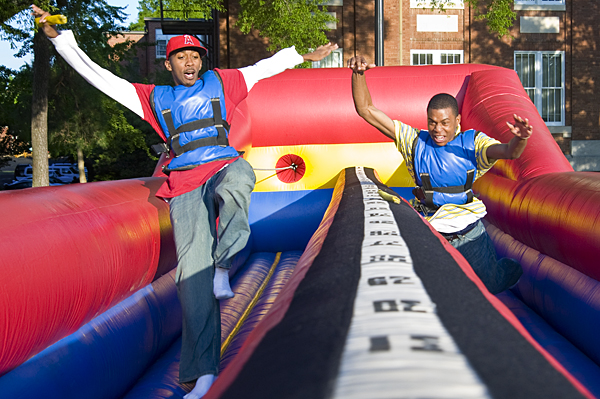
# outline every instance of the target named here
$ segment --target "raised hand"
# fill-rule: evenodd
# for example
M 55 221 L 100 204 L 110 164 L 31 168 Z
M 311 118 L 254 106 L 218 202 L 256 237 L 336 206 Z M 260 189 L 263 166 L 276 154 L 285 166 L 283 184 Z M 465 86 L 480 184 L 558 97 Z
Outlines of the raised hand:
M 32 10 L 32 14 L 36 17 L 39 18 L 39 22 L 40 24 L 44 23 L 47 17 L 51 15 L 49 12 L 43 10 L 34 4 L 31 5 Z
M 358 73 L 361 74 L 365 71 L 372 68 L 374 68 L 377 66 L 374 64 L 369 64 L 363 56 L 355 56 L 357 57 L 353 57 L 348 60 L 347 66 L 352 69 L 354 73 Z
M 527 118 L 524 119 L 517 115 L 513 113 L 514 123 L 506 122 L 506 123 L 510 130 L 515 136 L 525 140 L 529 138 L 532 134 L 533 130 L 533 126 L 530 125 Z
M 52 19 L 57 16 L 53 16 L 48 12 L 43 10 L 36 5 L 32 4 L 31 6 L 33 15 L 36 19 L 37 26 L 45 33 L 48 38 L 54 38 L 58 36 L 58 32 L 56 30 L 52 25 L 55 23 L 63 23 L 67 20 L 61 22 L 55 21 L 53 23 L 49 23 L 48 18 Z
M 320 46 L 312 52 L 303 55 L 304 61 L 319 61 L 328 56 L 330 53 L 338 48 L 337 44 L 328 43 L 328 44 Z

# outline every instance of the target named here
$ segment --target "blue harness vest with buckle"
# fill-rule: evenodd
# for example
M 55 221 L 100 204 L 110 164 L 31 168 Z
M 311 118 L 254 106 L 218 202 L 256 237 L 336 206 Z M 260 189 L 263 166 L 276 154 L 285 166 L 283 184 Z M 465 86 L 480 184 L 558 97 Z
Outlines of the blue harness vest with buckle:
M 155 115 L 167 139 L 167 143 L 175 155 L 168 167 L 168 171 L 177 170 L 186 170 L 214 160 L 238 156 L 238 152 L 228 144 L 229 125 L 226 121 L 226 112 L 222 82 L 218 74 L 213 71 L 206 71 L 193 86 L 189 87 L 181 85 L 175 87 L 167 86 L 156 86 L 151 95 L 150 101 Z
M 473 201 L 472 185 L 474 180 L 477 168 L 477 161 L 475 151 L 475 138 L 479 132 L 471 129 L 456 135 L 454 139 L 444 146 L 438 146 L 431 138 L 428 131 L 422 130 L 413 144 L 413 165 L 417 188 L 413 191 L 422 204 L 429 210 L 433 211 L 445 204 L 465 204 Z

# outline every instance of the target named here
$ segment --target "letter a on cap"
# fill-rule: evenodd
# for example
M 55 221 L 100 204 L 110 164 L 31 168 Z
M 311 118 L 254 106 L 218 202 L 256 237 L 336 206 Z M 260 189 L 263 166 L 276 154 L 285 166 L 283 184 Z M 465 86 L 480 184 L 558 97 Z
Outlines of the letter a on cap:
M 167 45 L 167 56 L 170 57 L 174 51 L 185 48 L 196 49 L 199 53 L 202 58 L 207 54 L 207 50 L 200 44 L 199 40 L 191 35 L 185 34 L 187 35 L 176 36 L 170 39 Z

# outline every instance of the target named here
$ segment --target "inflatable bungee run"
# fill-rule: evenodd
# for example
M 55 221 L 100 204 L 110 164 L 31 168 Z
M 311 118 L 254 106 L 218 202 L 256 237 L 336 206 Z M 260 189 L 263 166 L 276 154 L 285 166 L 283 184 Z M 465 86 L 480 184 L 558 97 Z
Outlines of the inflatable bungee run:
M 236 259 L 230 275 L 235 297 L 221 302 L 221 373 L 205 398 L 345 398 L 600 398 L 600 178 L 594 173 L 573 172 L 512 70 L 482 65 L 381 67 L 366 72 L 374 104 L 392 117 L 416 127 L 426 127 L 426 105 L 433 95 L 444 91 L 457 97 L 462 115 L 462 129 L 475 128 L 506 143 L 512 136 L 505 124 L 516 113 L 530 120 L 535 130 L 523 155 L 518 160 L 500 161 L 475 184 L 476 193 L 487 205 L 486 227 L 500 255 L 519 259 L 525 271 L 516 288 L 496 296 L 489 294 L 466 261 L 407 203 L 413 185 L 404 161 L 392 142 L 361 119 L 353 109 L 350 69 L 289 70 L 257 84 L 234 114 L 230 141 L 254 167 L 257 180 L 250 207 L 251 239 Z M 0 308 L 0 399 L 41 398 L 181 398 L 191 387 L 177 384 L 182 314 L 174 281 L 176 258 L 167 204 L 154 195 L 165 179 L 158 164 L 154 177 L 2 192 Z

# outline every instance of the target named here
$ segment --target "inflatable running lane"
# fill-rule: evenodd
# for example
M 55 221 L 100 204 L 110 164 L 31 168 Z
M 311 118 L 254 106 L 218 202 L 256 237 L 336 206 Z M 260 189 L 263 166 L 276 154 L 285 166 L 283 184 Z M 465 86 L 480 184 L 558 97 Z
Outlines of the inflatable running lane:
M 573 173 L 512 71 L 483 65 L 377 68 L 366 73 L 375 105 L 392 117 L 416 127 L 426 126 L 426 104 L 434 93 L 446 92 L 457 96 L 463 117 L 463 129 L 474 127 L 506 142 L 510 138 L 505 123 L 515 111 L 533 121 L 534 134 L 520 160 L 500 162 L 475 185 L 488 207 L 488 229 L 501 253 L 521 260 L 526 272 L 514 293 L 491 297 L 461 256 L 403 201 L 385 202 L 377 191 L 408 197 L 413 183 L 394 144 L 355 115 L 348 69 L 292 70 L 258 83 L 234 116 L 231 141 L 254 166 L 258 180 L 249 211 L 253 236 L 231 272 L 235 297 L 222 303 L 222 374 L 206 398 L 376 397 L 505 398 L 567 398 L 600 396 L 597 339 L 598 281 L 592 255 L 597 252 L 598 183 L 592 174 Z M 2 266 L 0 336 L 0 397 L 21 398 L 155 398 L 182 397 L 189 388 L 177 384 L 181 320 L 172 271 L 176 263 L 167 205 L 153 196 L 163 179 L 158 169 L 153 178 L 36 189 L 0 194 L 5 209 Z

